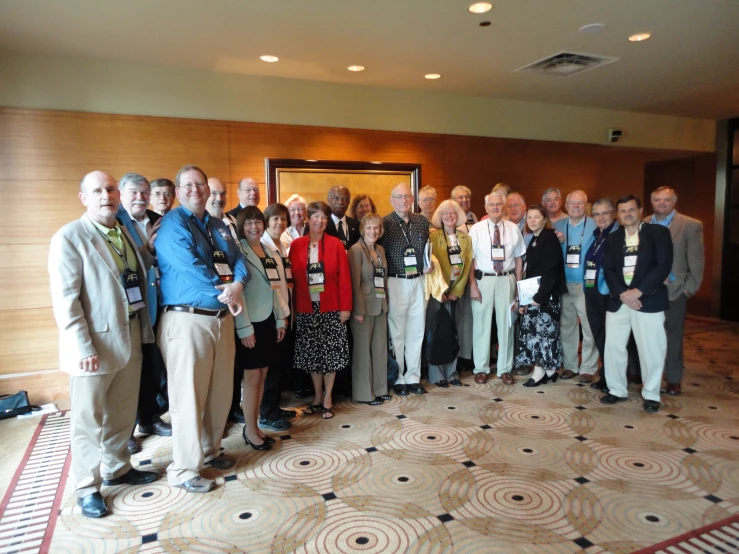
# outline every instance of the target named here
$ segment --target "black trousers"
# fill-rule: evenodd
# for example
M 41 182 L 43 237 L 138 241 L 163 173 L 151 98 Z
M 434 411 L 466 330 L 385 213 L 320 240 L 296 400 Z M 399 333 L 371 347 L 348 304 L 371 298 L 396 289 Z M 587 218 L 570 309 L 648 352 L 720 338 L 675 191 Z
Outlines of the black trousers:
M 279 411 L 283 384 L 288 382 L 288 380 L 292 374 L 292 370 L 294 354 L 294 332 L 287 326 L 284 338 L 278 345 L 279 354 L 280 358 L 278 362 L 269 367 L 265 381 L 263 397 L 260 406 L 260 418 L 272 421 L 280 419 Z
M 607 295 L 600 294 L 596 287 L 589 288 L 585 287 L 585 292 L 586 312 L 588 321 L 595 344 L 602 362 L 604 362 L 604 356 L 606 332 L 606 305 L 608 297 Z M 605 370 L 601 369 L 601 379 L 605 380 Z
M 166 375 L 166 371 L 163 358 L 160 349 L 156 343 L 150 344 L 142 344 L 142 368 L 140 380 L 140 386 L 137 409 L 137 417 L 136 422 L 141 425 L 150 425 L 159 418 L 162 412 L 161 408 L 157 400 L 162 384 L 162 375 Z

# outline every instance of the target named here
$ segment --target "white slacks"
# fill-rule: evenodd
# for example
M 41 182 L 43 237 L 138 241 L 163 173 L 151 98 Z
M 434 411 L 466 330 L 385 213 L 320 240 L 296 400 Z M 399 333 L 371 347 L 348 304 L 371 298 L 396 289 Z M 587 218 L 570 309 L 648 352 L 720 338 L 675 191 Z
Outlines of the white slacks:
M 515 285 L 515 276 L 511 274 L 502 276 L 485 276 L 477 282 L 482 298 L 482 302 L 471 300 L 473 319 L 473 353 L 475 366 L 474 373 L 489 373 L 490 349 L 490 342 L 493 312 L 495 313 L 499 348 L 497 363 L 497 376 L 511 371 L 513 364 L 513 342 L 514 334 L 513 330 L 508 324 L 508 313 L 510 304 L 514 297 Z
M 582 284 L 572 283 L 567 283 L 568 292 L 563 295 L 560 319 L 560 334 L 563 350 L 564 368 L 580 374 L 594 375 L 598 368 L 598 353 L 588 320 L 584 290 Z M 582 339 L 582 363 L 578 365 L 579 326 L 578 319 L 582 327 L 583 341 Z
M 607 312 L 606 317 L 605 368 L 609 391 L 612 395 L 624 398 L 628 396 L 627 385 L 627 370 L 628 354 L 626 348 L 630 333 L 633 332 L 638 352 L 643 383 L 642 396 L 645 400 L 660 401 L 660 388 L 665 361 L 667 342 L 664 324 L 665 316 L 664 312 L 650 313 L 639 312 L 622 305 L 617 312 Z
M 395 384 L 400 385 L 416 384 L 420 383 L 421 367 L 421 352 L 425 327 L 424 276 L 413 279 L 405 279 L 392 277 L 388 278 L 388 330 L 394 346 L 399 372 Z

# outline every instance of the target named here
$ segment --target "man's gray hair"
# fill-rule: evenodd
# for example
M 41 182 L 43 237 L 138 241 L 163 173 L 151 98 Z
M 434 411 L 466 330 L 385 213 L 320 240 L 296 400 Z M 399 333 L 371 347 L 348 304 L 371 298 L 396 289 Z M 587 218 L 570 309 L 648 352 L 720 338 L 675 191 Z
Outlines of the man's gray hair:
M 458 185 L 453 188 L 450 195 L 452 200 L 454 200 L 457 194 L 461 192 L 471 196 L 471 190 L 467 187 L 462 185 Z
M 556 192 L 560 199 L 562 198 L 561 192 L 559 188 L 555 188 L 554 187 L 546 189 L 542 195 L 542 202 L 545 202 L 545 198 L 552 192 Z
M 419 193 L 419 197 L 426 194 L 431 195 L 435 200 L 437 197 L 437 193 L 434 187 L 430 185 L 425 185 L 420 189 Z
M 144 185 L 150 190 L 150 183 L 144 176 L 137 173 L 130 172 L 123 175 L 119 181 L 118 185 L 119 191 L 123 191 L 126 185 L 131 184 L 135 186 Z
M 507 195 L 501 190 L 497 191 L 492 192 L 485 196 L 485 204 L 487 204 L 492 197 L 496 196 L 500 197 L 504 205 L 506 203 Z
M 592 208 L 590 209 L 594 209 L 596 205 L 606 205 L 611 211 L 615 211 L 615 207 L 611 199 L 606 197 L 599 199 L 592 204 Z
M 570 197 L 574 194 L 578 193 L 583 195 L 585 197 L 585 201 L 587 204 L 588 198 L 587 200 L 587 195 L 584 191 L 577 189 L 578 190 L 574 190 L 569 193 L 568 194 L 565 201 L 566 205 L 569 201 Z

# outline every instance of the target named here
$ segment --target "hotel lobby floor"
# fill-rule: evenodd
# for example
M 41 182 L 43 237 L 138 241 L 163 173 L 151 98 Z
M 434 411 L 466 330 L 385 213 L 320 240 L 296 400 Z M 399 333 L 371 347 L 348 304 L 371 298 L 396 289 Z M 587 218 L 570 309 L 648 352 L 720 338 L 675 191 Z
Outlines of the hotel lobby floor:
M 50 526 L 19 546 L 5 530 L 8 509 L 0 522 L 0 553 L 20 551 L 81 552 L 295 552 L 306 553 L 373 552 L 483 553 L 496 552 L 632 552 L 739 514 L 739 325 L 690 319 L 686 335 L 686 375 L 681 398 L 664 397 L 659 414 L 645 414 L 637 387 L 631 387 L 629 402 L 610 407 L 602 405 L 595 390 L 569 381 L 532 388 L 505 386 L 494 380 L 481 387 L 467 373 L 462 388 L 429 388 L 429 395 L 397 398 L 377 408 L 338 400 L 333 420 L 301 415 L 271 452 L 257 452 L 243 446 L 240 426 L 229 428 L 223 446 L 239 463 L 230 471 L 207 470 L 218 482 L 217 490 L 205 495 L 193 495 L 169 487 L 163 474 L 171 455 L 169 438 L 147 437 L 135 463 L 163 475 L 155 484 L 139 487 L 104 487 L 103 491 L 113 515 L 96 521 L 81 516 L 68 482 L 59 486 L 61 496 L 49 512 Z M 38 435 L 65 442 L 66 415 L 47 418 L 55 433 Z M 29 429 L 14 431 L 1 422 L 2 436 L 25 436 L 25 445 L 14 439 L 12 447 L 22 449 L 30 442 Z

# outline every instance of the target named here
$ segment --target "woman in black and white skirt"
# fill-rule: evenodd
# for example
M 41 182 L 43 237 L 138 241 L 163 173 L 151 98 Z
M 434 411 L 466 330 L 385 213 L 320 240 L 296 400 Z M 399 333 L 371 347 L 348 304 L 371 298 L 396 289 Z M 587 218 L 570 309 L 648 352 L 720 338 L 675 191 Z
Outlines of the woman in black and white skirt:
M 555 371 L 562 365 L 563 357 L 559 328 L 561 295 L 567 291 L 561 245 L 553 230 L 546 227 L 547 219 L 543 206 L 533 205 L 528 208 L 526 216 L 526 225 L 533 235 L 526 252 L 525 278 L 540 277 L 538 292 L 534 295 L 532 303 L 518 308 L 521 315 L 520 332 L 518 336 L 518 353 L 515 359 L 515 367 L 534 366 L 534 371 L 530 379 L 523 386 L 528 387 L 536 387 L 549 381 L 556 382 L 558 375 Z
M 291 244 L 289 256 L 292 265 L 296 319 L 294 367 L 311 374 L 315 395 L 314 403 L 305 410 L 306 414 L 322 412 L 324 420 L 334 417 L 332 394 L 336 371 L 344 370 L 350 363 L 348 339 L 346 323 L 349 318 L 352 307 L 352 289 L 350 271 L 346 252 L 343 243 L 338 239 L 324 233 L 331 210 L 324 202 L 313 202 L 308 207 L 308 218 L 309 234 L 294 240 Z
M 279 291 L 284 285 L 279 272 L 282 262 L 279 254 L 260 242 L 264 231 L 264 217 L 261 211 L 252 205 L 241 210 L 237 219 L 237 232 L 251 277 L 244 290 L 246 306 L 240 315 L 235 318 L 235 328 L 239 340 L 236 344 L 236 367 L 244 370 L 242 400 L 242 405 L 245 421 L 243 436 L 246 443 L 257 450 L 267 450 L 275 439 L 269 439 L 258 427 L 257 422 L 268 368 L 279 359 L 277 343 L 283 339 L 285 331 L 285 319 L 289 314 L 289 308 Z

